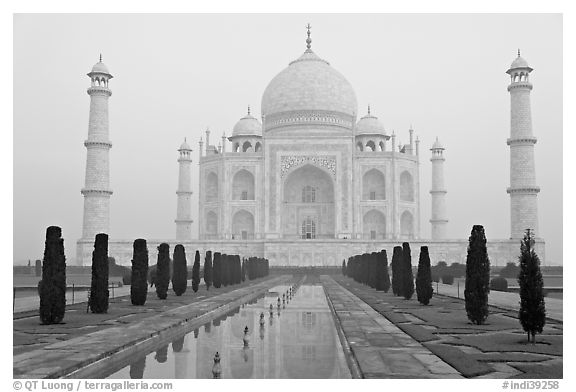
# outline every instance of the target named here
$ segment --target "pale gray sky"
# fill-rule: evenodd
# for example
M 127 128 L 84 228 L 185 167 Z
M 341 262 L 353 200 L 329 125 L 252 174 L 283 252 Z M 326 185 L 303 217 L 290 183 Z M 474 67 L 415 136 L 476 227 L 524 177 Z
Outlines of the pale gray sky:
M 87 74 L 100 55 L 112 73 L 110 106 L 111 172 L 111 238 L 171 239 L 175 234 L 177 149 L 185 136 L 194 150 L 194 163 L 198 163 L 198 139 L 209 125 L 214 139 L 230 131 L 250 103 L 254 115 L 259 116 L 261 95 L 271 79 L 305 50 L 305 23 L 312 23 L 312 49 L 350 80 L 358 98 L 360 115 L 364 115 L 368 104 L 388 129 L 396 132 L 401 142 L 407 142 L 410 123 L 421 140 L 421 205 L 422 237 L 430 237 L 430 147 L 437 135 L 446 148 L 446 174 L 450 238 L 468 238 L 472 224 L 484 224 L 488 239 L 509 238 L 509 147 L 509 99 L 507 70 L 518 49 L 534 69 L 531 77 L 533 126 L 538 142 L 535 147 L 541 234 L 547 241 L 546 263 L 562 264 L 562 16 L 558 14 L 346 15 L 297 14 L 189 15 L 15 15 L 14 20 L 14 264 L 42 257 L 46 226 L 59 225 L 63 230 L 68 260 L 75 258 L 75 243 L 81 234 L 83 198 L 80 193 L 84 180 L 89 103 Z M 197 222 L 197 165 L 193 166 L 195 218 Z

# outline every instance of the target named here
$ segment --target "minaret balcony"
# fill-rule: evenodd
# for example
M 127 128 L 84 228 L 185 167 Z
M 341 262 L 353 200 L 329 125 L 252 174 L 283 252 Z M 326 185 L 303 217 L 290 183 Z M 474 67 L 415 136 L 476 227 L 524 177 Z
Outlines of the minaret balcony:
M 507 193 L 511 194 L 515 193 L 520 194 L 536 194 L 540 192 L 540 187 L 538 186 L 524 186 L 522 187 L 508 187 L 507 189 Z
M 513 138 L 508 138 L 507 141 L 507 145 L 511 146 L 512 145 L 532 145 L 536 144 L 537 140 L 537 138 L 533 136 L 527 136 L 523 137 Z

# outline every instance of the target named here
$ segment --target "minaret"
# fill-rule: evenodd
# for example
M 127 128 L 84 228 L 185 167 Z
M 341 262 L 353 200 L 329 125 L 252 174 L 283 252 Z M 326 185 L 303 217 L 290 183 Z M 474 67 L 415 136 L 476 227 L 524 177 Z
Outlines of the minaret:
M 445 187 L 444 176 L 444 163 L 445 159 L 443 155 L 444 148 L 437 139 L 431 148 L 432 154 L 431 160 L 432 164 L 432 189 L 430 190 L 432 202 L 431 211 L 431 217 L 430 221 L 431 225 L 431 236 L 433 240 L 439 240 L 446 239 L 447 235 L 446 231 L 448 221 L 446 207 L 446 195 L 447 191 Z
M 90 106 L 88 136 L 84 144 L 87 150 L 85 185 L 81 192 L 84 197 L 84 205 L 82 239 L 87 240 L 94 240 L 96 234 L 101 233 L 109 234 L 109 204 L 112 193 L 109 183 L 109 151 L 112 145 L 109 139 L 108 100 L 112 93 L 108 86 L 109 80 L 113 77 L 102 62 L 102 58 L 100 54 L 100 61 L 93 66 L 91 72 L 87 74 L 91 80 L 91 86 L 87 90 L 90 100 Z
M 177 196 L 177 211 L 175 223 L 176 223 L 176 240 L 181 241 L 192 240 L 192 225 L 193 221 L 191 218 L 191 199 L 192 195 L 191 184 L 191 162 L 192 164 L 191 153 L 192 151 L 185 138 L 178 151 L 179 155 L 178 161 L 179 165 L 179 172 Z
M 506 141 L 510 148 L 510 187 L 506 190 L 510 194 L 511 210 L 511 239 L 521 239 L 528 228 L 532 229 L 537 238 L 539 234 L 538 223 L 537 195 L 541 189 L 536 185 L 534 154 L 534 145 L 537 140 L 533 135 L 532 129 L 530 96 L 532 85 L 529 80 L 529 74 L 533 70 L 521 56 L 518 49 L 518 56 L 507 71 L 511 78 L 511 82 L 508 88 L 511 99 L 511 109 L 510 138 Z

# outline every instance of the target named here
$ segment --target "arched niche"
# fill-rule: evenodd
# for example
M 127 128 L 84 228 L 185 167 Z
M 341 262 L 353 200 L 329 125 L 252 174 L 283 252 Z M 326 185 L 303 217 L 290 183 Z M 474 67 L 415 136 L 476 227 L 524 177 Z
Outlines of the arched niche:
M 245 240 L 254 238 L 254 216 L 249 212 L 245 210 L 240 210 L 234 214 L 232 221 L 232 231 L 233 239 L 243 239 Z
M 384 174 L 379 170 L 374 168 L 369 170 L 363 175 L 362 184 L 362 200 L 386 200 L 385 189 L 385 179 Z
M 255 200 L 255 182 L 254 175 L 249 171 L 245 169 L 242 169 L 234 174 L 232 186 L 232 200 Z
M 363 230 L 365 239 L 375 240 L 379 239 L 380 240 L 386 238 L 386 220 L 385 216 L 380 210 L 372 209 L 365 214 L 363 218 Z
M 215 238 L 218 234 L 218 218 L 217 214 L 213 211 L 209 211 L 206 213 L 205 220 L 205 232 L 207 236 L 210 236 L 207 238 Z

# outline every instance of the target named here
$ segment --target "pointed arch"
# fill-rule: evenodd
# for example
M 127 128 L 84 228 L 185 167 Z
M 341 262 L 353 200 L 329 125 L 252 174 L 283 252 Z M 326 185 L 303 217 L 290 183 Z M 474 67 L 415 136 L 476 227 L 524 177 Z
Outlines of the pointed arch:
M 233 217 L 232 222 L 232 231 L 233 239 L 241 240 L 254 239 L 254 216 L 249 212 L 243 209 L 236 212 Z
M 255 152 L 261 152 L 262 150 L 262 144 L 259 142 L 258 141 L 255 145 Z
M 242 148 L 243 152 L 253 152 L 253 147 L 250 141 L 245 141 L 243 144 Z
M 372 209 L 366 213 L 363 217 L 363 227 L 364 239 L 377 240 L 386 239 L 386 219 L 384 213 L 376 209 Z
M 372 151 L 372 152 L 376 151 L 376 146 L 374 141 L 373 140 L 369 140 L 366 144 L 366 151 Z
M 254 175 L 249 171 L 245 169 L 241 169 L 234 174 L 232 185 L 232 200 L 255 200 L 255 182 Z
M 385 178 L 383 173 L 379 169 L 372 168 L 366 172 L 363 176 L 362 183 L 362 200 L 386 200 Z

